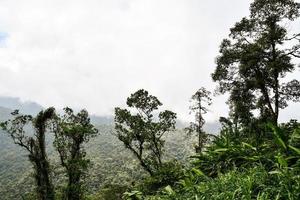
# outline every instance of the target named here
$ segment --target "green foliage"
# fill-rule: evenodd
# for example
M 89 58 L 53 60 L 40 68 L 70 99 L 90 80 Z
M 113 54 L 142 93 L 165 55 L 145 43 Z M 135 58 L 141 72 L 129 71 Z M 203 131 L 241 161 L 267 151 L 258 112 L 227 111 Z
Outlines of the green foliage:
M 125 187 L 131 188 L 132 184 L 136 185 L 148 176 L 141 167 L 137 159 L 128 151 L 124 147 L 123 143 L 116 138 L 113 134 L 114 130 L 113 126 L 109 125 L 95 125 L 99 132 L 99 134 L 91 140 L 84 146 L 87 152 L 86 156 L 90 161 L 90 165 L 83 183 L 86 190 L 86 195 L 90 198 L 95 195 L 95 199 L 102 199 L 97 197 L 97 193 L 101 193 L 102 189 L 109 190 L 109 185 L 115 186 L 120 185 L 122 194 L 122 188 Z M 6 134 L 0 134 L 0 186 L 1 199 L 6 200 L 20 200 L 29 193 L 33 192 L 34 181 L 31 175 L 32 171 L 30 166 L 30 162 L 26 159 L 26 152 L 19 147 L 13 144 L 10 139 Z M 188 164 L 189 157 L 193 152 L 192 144 L 195 142 L 193 138 L 186 138 L 183 130 L 177 130 L 171 135 L 166 135 L 165 140 L 165 159 L 168 160 L 175 158 L 181 163 Z M 56 196 L 59 200 L 63 191 L 66 186 L 67 177 L 65 177 L 65 170 L 61 166 L 59 156 L 57 152 L 52 145 L 54 139 L 52 133 L 46 137 L 47 148 L 49 153 L 49 159 L 54 173 L 52 178 L 56 191 Z
M 173 161 L 165 162 L 156 173 L 152 176 L 146 178 L 141 184 L 136 187 L 139 191 L 141 191 L 145 194 L 149 194 L 156 193 L 158 190 L 167 186 L 172 186 L 183 177 L 183 166 L 180 164 L 175 160 Z
M 299 89 L 300 85 L 298 80 L 293 80 L 287 83 L 282 83 L 282 78 L 295 69 L 295 65 L 292 60 L 300 57 L 300 47 L 299 43 L 300 37 L 300 33 L 291 34 L 284 24 L 291 22 L 298 18 L 300 14 L 299 9 L 299 4 L 292 0 L 255 0 L 250 7 L 250 16 L 244 18 L 233 27 L 230 31 L 229 39 L 224 39 L 220 47 L 220 53 L 216 61 L 217 67 L 215 71 L 212 75 L 213 80 L 218 82 L 219 86 L 218 90 L 222 93 L 230 92 L 229 104 L 231 109 L 231 116 L 235 123 L 246 125 L 250 123 L 254 110 L 260 111 L 260 115 L 259 119 L 263 121 L 271 121 L 276 124 L 278 119 L 280 109 L 287 108 L 287 101 L 299 101 L 300 97 Z
M 208 147 L 207 151 L 200 155 L 194 156 L 195 160 L 193 161 L 194 165 L 199 166 L 199 169 L 206 173 L 208 175 L 214 177 L 218 175 L 219 173 L 223 173 L 227 172 L 236 168 L 247 167 L 251 167 L 259 163 L 263 163 L 270 166 L 268 157 L 265 153 L 269 150 L 263 147 L 259 151 L 254 147 L 250 144 L 243 142 L 236 144 L 231 142 L 227 142 L 225 138 L 217 138 L 212 145 Z
M 91 196 L 88 200 L 99 200 L 97 199 L 106 200 L 122 200 L 122 198 L 126 192 L 128 188 L 127 186 L 121 185 L 106 185 L 96 194 Z
M 142 192 L 138 191 L 132 191 L 130 192 L 125 192 L 123 198 L 127 200 L 141 200 L 143 199 L 143 195 Z
M 208 178 L 201 182 L 196 185 L 192 186 L 192 188 L 186 187 L 181 188 L 179 193 L 175 193 L 166 195 L 163 195 L 164 199 L 210 199 L 214 200 L 235 199 L 251 200 L 252 199 L 292 199 L 294 200 L 299 199 L 300 191 L 299 193 L 300 185 L 300 179 L 299 175 L 293 172 L 289 172 L 288 174 L 271 174 L 262 167 L 258 166 L 253 168 L 242 171 L 238 171 L 234 170 L 229 172 L 225 174 L 220 174 L 216 179 Z
M 256 142 L 253 138 L 251 142 L 248 137 L 244 142 L 242 138 L 238 141 L 227 136 L 228 133 L 226 132 L 215 138 L 215 139 L 205 152 L 194 157 L 193 165 L 199 166 L 199 169 L 203 171 L 208 175 L 213 177 L 218 175 L 220 173 L 225 173 L 231 170 L 242 168 L 247 168 L 262 164 L 266 169 L 270 170 L 277 165 L 277 160 L 281 158 L 279 155 L 285 155 L 290 165 L 295 166 L 298 154 L 299 137 L 298 133 L 299 129 L 298 127 L 289 132 L 282 124 L 283 128 L 277 127 L 270 124 L 268 125 L 273 131 L 269 133 L 272 134 L 272 138 L 263 138 L 264 142 L 259 145 L 260 146 L 255 147 Z
M 55 108 L 49 108 L 44 111 L 39 112 L 35 118 L 30 115 L 20 115 L 18 109 L 11 113 L 14 117 L 14 119 L 6 121 L 1 124 L 2 129 L 13 139 L 14 143 L 21 147 L 27 151 L 29 160 L 33 166 L 34 172 L 34 176 L 36 187 L 36 195 L 37 199 L 44 200 L 53 200 L 55 196 L 52 182 L 51 177 L 50 166 L 46 150 L 45 135 L 48 130 L 49 132 L 49 121 L 53 120 L 55 116 Z M 33 137 L 28 131 L 27 128 L 28 126 L 33 128 L 34 133 Z
M 98 131 L 91 122 L 87 111 L 83 110 L 76 114 L 69 108 L 65 108 L 64 116 L 56 116 L 53 108 L 42 111 L 35 117 L 14 112 L 15 118 L 1 124 L 5 137 L 9 136 L 20 147 L 28 153 L 29 160 L 33 166 L 33 175 L 37 188 L 35 193 L 31 186 L 30 171 L 26 169 L 30 164 L 23 159 L 19 160 L 21 167 L 13 168 L 13 174 L 0 174 L 1 182 L 7 184 L 4 190 L 0 187 L 0 192 L 9 190 L 9 195 L 1 195 L 1 199 L 12 199 L 18 195 L 10 195 L 13 191 L 24 199 L 54 199 L 54 189 L 56 199 L 82 200 L 108 199 L 147 200 L 179 200 L 200 199 L 223 200 L 227 199 L 262 200 L 272 199 L 293 200 L 300 200 L 300 125 L 295 119 L 287 123 L 278 125 L 279 110 L 287 107 L 289 101 L 299 102 L 300 98 L 300 83 L 297 79 L 283 84 L 280 80 L 295 69 L 293 57 L 300 58 L 300 34 L 291 35 L 284 24 L 294 20 L 300 16 L 299 4 L 292 0 L 254 0 L 250 7 L 250 17 L 241 19 L 230 31 L 229 39 L 224 39 L 220 47 L 220 54 L 216 61 L 217 67 L 212 77 L 219 84 L 218 92 L 230 94 L 228 103 L 230 107 L 229 117 L 219 119 L 223 126 L 221 132 L 208 143 L 207 138 L 202 129 L 204 122 L 203 114 L 208 110 L 202 103 L 210 104 L 209 92 L 202 88 L 191 97 L 195 102 L 190 109 L 196 112 L 196 122 L 191 124 L 190 130 L 198 133 L 198 154 L 191 157 L 192 162 L 185 162 L 190 145 L 181 140 L 182 132 L 177 131 L 176 135 L 165 134 L 175 129 L 176 114 L 168 110 L 157 112 L 162 102 L 144 90 L 138 90 L 127 99 L 127 109 L 115 108 L 115 130 L 111 127 L 97 127 L 104 135 L 97 136 Z M 6 168 L 12 165 L 4 159 L 21 158 L 10 152 L 11 148 L 0 151 L 5 154 L 0 163 L 0 170 L 6 172 Z M 46 140 L 47 133 L 52 131 L 56 134 Z M 51 166 L 46 151 L 47 147 L 51 153 Z M 126 154 L 125 148 L 129 149 L 132 154 Z M 178 160 L 166 161 L 175 156 Z M 0 140 L 0 145 L 10 146 Z M 53 141 L 53 146 L 45 144 Z M 254 116 L 259 110 L 259 117 Z M 14 185 L 11 180 L 18 180 Z M 52 180 L 50 172 L 54 172 Z M 19 191 L 11 189 L 15 186 Z M 28 188 L 23 185 L 27 182 Z M 111 137 L 116 134 L 117 138 Z
M 198 137 L 198 144 L 196 147 L 196 153 L 200 153 L 203 149 L 205 144 L 208 140 L 209 139 L 209 135 L 204 132 L 203 129 L 203 125 L 205 124 L 205 120 L 203 116 L 205 114 L 208 112 L 207 106 L 211 105 L 211 101 L 212 101 L 210 97 L 211 93 L 204 88 L 202 87 L 193 95 L 192 96 L 191 100 L 192 104 L 190 107 L 191 112 L 195 113 L 195 121 L 190 123 L 190 126 L 186 129 L 188 133 L 189 134 L 193 133 L 197 133 Z
M 132 94 L 127 100 L 128 108 L 135 109 L 136 113 L 132 112 L 127 109 L 115 108 L 115 127 L 118 139 L 123 142 L 126 148 L 130 150 L 139 161 L 142 167 L 152 176 L 156 173 L 163 164 L 162 158 L 163 154 L 164 141 L 163 136 L 168 132 L 175 128 L 176 118 L 176 114 L 167 110 L 160 112 L 157 116 L 158 120 L 155 120 L 154 111 L 156 111 L 162 104 L 156 97 L 151 95 L 145 90 L 139 90 Z
M 216 199 L 220 200 L 227 199 L 286 199 L 295 200 L 300 198 L 300 178 L 299 174 L 300 170 L 300 155 L 296 146 L 300 145 L 299 135 L 300 127 L 295 121 L 291 123 L 284 124 L 279 127 L 268 124 L 272 129 L 273 139 L 269 141 L 257 148 L 250 144 L 245 142 L 235 143 L 225 137 L 218 137 L 210 147 L 200 155 L 194 157 L 193 168 L 185 172 L 184 178 L 171 188 L 167 188 L 168 192 L 162 191 L 158 194 L 153 196 L 145 196 L 145 199 Z
M 60 157 L 61 165 L 65 168 L 68 179 L 68 184 L 65 193 L 64 199 L 73 200 L 78 200 L 83 198 L 82 178 L 87 171 L 90 160 L 86 158 L 86 152 L 83 146 L 86 143 L 98 133 L 98 130 L 90 123 L 90 119 L 87 111 L 83 110 L 78 113 L 79 114 L 74 114 L 73 110 L 69 108 L 64 108 L 65 114 L 61 117 L 57 117 L 56 123 L 54 129 L 55 135 L 54 146 L 58 152 Z

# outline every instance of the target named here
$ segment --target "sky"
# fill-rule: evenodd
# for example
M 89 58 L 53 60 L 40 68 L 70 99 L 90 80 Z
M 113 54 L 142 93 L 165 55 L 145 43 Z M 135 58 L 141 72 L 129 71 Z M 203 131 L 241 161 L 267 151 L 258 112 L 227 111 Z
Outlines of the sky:
M 187 121 L 191 119 L 189 112 L 189 98 L 198 88 L 203 87 L 213 91 L 216 85 L 211 79 L 211 74 L 215 68 L 215 58 L 218 54 L 218 48 L 222 39 L 226 38 L 232 26 L 243 17 L 248 15 L 250 0 L 119 0 L 6 0 L 0 0 L 0 96 L 20 97 L 24 101 L 34 101 L 45 107 L 52 106 L 59 108 L 69 106 L 76 109 L 85 108 L 92 114 L 103 115 L 112 115 L 116 106 L 124 107 L 127 97 L 137 90 L 143 88 L 159 98 L 164 105 L 163 109 L 169 109 L 177 113 L 180 120 Z M 226 96 L 213 97 L 213 103 L 206 117 L 208 121 L 213 121 L 227 114 Z M 298 102 L 282 113 L 281 120 L 292 118 L 300 119 L 300 107 Z M 299 71 L 294 77 L 300 77 Z

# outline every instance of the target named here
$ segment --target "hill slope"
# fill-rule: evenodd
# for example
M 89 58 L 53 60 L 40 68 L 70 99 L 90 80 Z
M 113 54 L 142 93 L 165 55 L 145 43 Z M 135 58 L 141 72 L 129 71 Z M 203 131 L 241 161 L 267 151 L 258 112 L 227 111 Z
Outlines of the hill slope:
M 114 130 L 111 118 L 92 116 L 92 120 L 96 125 L 100 134 L 86 145 L 87 154 L 90 159 L 92 164 L 90 170 L 87 174 L 86 180 L 88 193 L 92 194 L 96 192 L 102 187 L 108 184 L 127 185 L 142 178 L 146 174 L 140 167 L 138 162 L 116 137 L 113 134 Z M 1 130 L 0 131 L 0 191 L 1 199 L 8 200 L 21 199 L 23 195 L 33 190 L 33 182 L 31 165 L 27 157 L 27 152 L 13 143 L 12 139 Z M 178 130 L 174 133 L 170 133 L 166 140 L 166 158 L 171 159 L 175 158 L 184 162 L 193 151 L 192 147 L 193 139 L 186 139 L 184 132 Z M 58 156 L 52 145 L 53 135 L 49 134 L 46 139 L 48 147 L 48 152 L 52 167 L 55 174 L 54 182 L 59 186 L 63 183 L 64 176 L 60 167 Z M 11 117 L 10 113 L 14 110 L 8 108 L 0 107 L 0 120 L 3 121 Z

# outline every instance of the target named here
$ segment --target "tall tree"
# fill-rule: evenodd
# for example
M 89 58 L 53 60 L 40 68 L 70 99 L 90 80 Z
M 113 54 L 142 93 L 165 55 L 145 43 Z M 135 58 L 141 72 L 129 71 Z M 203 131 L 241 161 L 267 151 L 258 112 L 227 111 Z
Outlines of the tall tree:
M 131 151 L 139 161 L 142 167 L 152 176 L 159 170 L 162 165 L 162 161 L 164 142 L 163 136 L 168 132 L 175 128 L 176 118 L 176 114 L 167 110 L 157 113 L 157 117 L 154 113 L 162 104 L 156 97 L 151 95 L 145 90 L 141 89 L 131 95 L 127 100 L 127 105 L 132 111 L 127 109 L 115 108 L 115 127 L 118 139 L 124 143 L 125 147 Z
M 215 71 L 212 75 L 213 80 L 219 83 L 219 92 L 224 93 L 229 92 L 230 96 L 229 103 L 234 116 L 238 122 L 247 124 L 254 110 L 260 111 L 260 118 L 265 121 L 270 121 L 277 125 L 280 109 L 287 107 L 287 102 L 292 100 L 296 102 L 300 100 L 300 83 L 297 79 L 284 83 L 282 79 L 296 68 L 292 58 L 300 58 L 300 33 L 291 34 L 288 30 L 286 24 L 294 20 L 299 17 L 299 4 L 292 0 L 254 0 L 250 7 L 250 16 L 244 18 L 232 28 L 228 39 L 224 39 L 220 47 L 220 54 L 217 58 L 217 67 Z
M 87 111 L 83 110 L 76 114 L 74 114 L 73 110 L 69 108 L 64 108 L 65 113 L 62 117 L 58 117 L 55 129 L 55 136 L 54 145 L 58 152 L 60 157 L 61 164 L 65 169 L 67 174 L 68 180 L 68 184 L 66 189 L 64 198 L 68 200 L 78 200 L 83 199 L 83 195 L 82 180 L 83 176 L 86 172 L 88 165 L 90 161 L 86 157 L 86 153 L 83 145 L 89 141 L 93 137 L 97 135 L 98 131 L 90 122 L 90 119 Z
M 55 108 L 49 108 L 44 111 L 42 111 L 34 118 L 30 115 L 19 115 L 19 112 L 17 110 L 12 113 L 14 119 L 1 123 L 1 127 L 10 135 L 14 142 L 16 144 L 20 146 L 28 152 L 29 161 L 33 164 L 34 174 L 35 181 L 37 186 L 37 199 L 42 200 L 54 200 L 55 195 L 52 183 L 50 176 L 50 167 L 46 152 L 45 137 L 46 132 L 50 130 L 49 127 L 50 123 L 47 123 L 54 118 L 55 114 Z M 32 131 L 32 133 L 27 133 Z
M 204 88 L 202 86 L 193 96 L 192 94 L 191 101 L 192 105 L 190 107 L 191 112 L 196 114 L 195 115 L 195 122 L 191 122 L 189 127 L 187 129 L 188 133 L 192 133 L 196 132 L 198 135 L 198 144 L 196 147 L 196 153 L 200 153 L 203 149 L 204 145 L 208 138 L 208 134 L 205 133 L 203 129 L 203 125 L 205 124 L 205 120 L 203 116 L 205 114 L 208 112 L 207 106 L 211 105 L 211 96 L 210 98 L 211 93 Z

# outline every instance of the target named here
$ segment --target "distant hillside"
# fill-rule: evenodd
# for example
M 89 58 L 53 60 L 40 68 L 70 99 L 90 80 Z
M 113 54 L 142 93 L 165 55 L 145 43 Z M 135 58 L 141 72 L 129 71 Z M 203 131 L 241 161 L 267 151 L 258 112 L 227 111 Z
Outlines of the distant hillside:
M 18 109 L 21 113 L 26 114 L 35 115 L 44 108 L 42 106 L 35 102 L 26 101 L 24 102 L 19 99 L 21 98 L 12 97 L 8 97 L 0 96 L 0 121 L 6 120 L 10 117 L 10 113 L 14 110 Z M 114 122 L 114 117 L 112 116 L 107 116 L 91 115 L 91 120 L 93 124 L 100 125 L 112 125 Z M 219 132 L 220 126 L 219 122 L 215 122 L 211 123 L 206 123 L 204 126 L 204 130 L 210 133 L 211 133 L 215 134 Z M 176 125 L 177 129 L 182 129 L 188 126 L 188 123 L 177 120 Z M 60 113 L 63 111 L 59 110 L 57 111 Z
M 111 125 L 114 123 L 114 119 L 113 116 L 103 116 L 91 115 L 90 117 L 91 121 L 93 124 L 102 125 Z
M 40 111 L 44 109 L 42 106 L 35 102 L 27 101 L 21 101 L 21 99 L 16 97 L 10 97 L 0 96 L 0 121 L 2 121 L 6 120 L 11 117 L 10 113 L 15 110 L 19 110 L 20 112 L 24 114 L 35 115 Z M 103 125 L 106 124 L 106 125 L 113 124 L 113 116 L 105 116 L 91 115 L 91 120 L 93 124 Z M 57 111 L 60 113 L 63 111 L 59 110 Z
M 39 111 L 43 109 L 44 108 L 40 105 L 34 102 L 26 101 L 24 102 L 19 99 L 21 98 L 11 97 L 5 97 L 1 96 L 0 99 L 0 106 L 3 107 L 13 110 L 19 109 L 21 113 L 22 113 L 34 115 L 38 113 Z
M 108 184 L 115 184 L 128 185 L 142 178 L 145 173 L 140 167 L 137 160 L 133 156 L 113 134 L 114 130 L 113 125 L 113 118 L 105 117 L 91 116 L 92 122 L 95 123 L 99 131 L 99 135 L 88 143 L 86 147 L 88 156 L 91 160 L 92 165 L 88 173 L 87 180 L 87 189 L 90 194 L 97 192 L 101 188 Z M 0 130 L 0 192 L 1 200 L 21 200 L 23 195 L 33 190 L 33 182 L 31 166 L 27 157 L 27 152 L 13 143 L 12 139 Z M 193 138 L 186 139 L 184 131 L 177 131 L 170 134 L 166 139 L 166 157 L 169 159 L 175 158 L 185 163 L 188 158 L 193 152 Z M 52 145 L 53 135 L 48 135 L 46 139 L 48 147 L 48 151 L 52 166 L 56 173 L 54 181 L 57 185 L 63 184 L 64 177 L 60 168 L 58 156 Z M 0 118 L 2 121 L 8 119 L 13 110 L 11 109 L 0 107 Z
M 114 135 L 113 117 L 106 117 L 91 115 L 91 121 L 99 129 L 99 136 L 90 141 L 86 146 L 88 156 L 91 160 L 92 165 L 87 177 L 87 184 L 88 193 L 94 193 L 108 184 L 116 184 L 127 185 L 142 178 L 144 174 L 137 161 L 132 155 Z M 13 143 L 12 139 L 0 130 L 0 200 L 14 200 L 22 199 L 22 194 L 25 194 L 33 190 L 33 182 L 31 166 L 27 157 L 27 152 Z M 186 133 L 181 130 L 177 130 L 166 137 L 166 159 L 179 159 L 183 164 L 187 162 L 188 157 L 193 154 L 194 150 L 195 138 L 186 138 Z M 39 105 L 35 103 L 25 103 L 16 98 L 0 97 L 0 121 L 5 121 L 11 117 L 10 113 L 15 109 L 19 109 L 23 113 L 34 115 L 43 108 Z M 58 156 L 52 145 L 53 135 L 49 134 L 46 139 L 48 147 L 48 151 L 52 166 L 56 173 L 54 182 L 59 183 L 63 183 L 64 177 L 60 168 Z M 214 124 L 208 124 L 207 127 L 212 134 L 219 127 Z M 186 124 L 179 122 L 181 128 L 186 127 Z M 7 102 L 11 99 L 11 103 Z
M 28 159 L 26 156 L 26 152 L 21 149 L 21 148 L 13 143 L 12 139 L 8 136 L 0 129 L 0 199 L 15 199 L 15 195 L 20 191 L 26 191 L 26 188 L 28 188 L 28 184 L 26 182 L 27 178 L 30 174 L 30 170 Z M 4 121 L 11 117 L 11 113 L 13 110 L 6 108 L 0 107 L 0 121 Z

